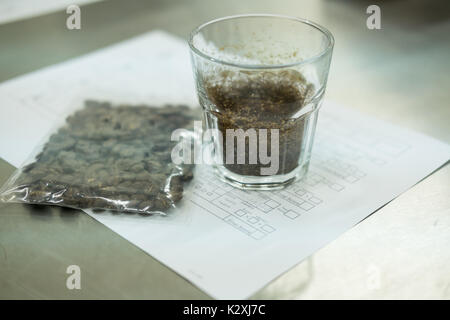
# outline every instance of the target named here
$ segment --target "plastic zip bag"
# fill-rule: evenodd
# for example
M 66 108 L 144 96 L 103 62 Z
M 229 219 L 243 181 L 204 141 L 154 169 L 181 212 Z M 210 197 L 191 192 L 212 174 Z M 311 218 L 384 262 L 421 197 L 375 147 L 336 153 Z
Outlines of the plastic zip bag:
M 14 173 L 0 190 L 0 197 L 3 201 L 64 206 L 81 209 L 106 210 L 144 214 L 166 214 L 182 197 L 184 184 L 192 178 L 192 165 L 174 165 L 171 160 L 171 151 L 175 143 L 171 141 L 171 132 L 176 129 L 189 127 L 197 117 L 197 113 L 188 107 L 167 105 L 162 107 L 134 106 L 123 105 L 115 106 L 105 102 L 86 101 L 84 108 L 67 117 L 66 123 L 50 136 L 39 153 Z

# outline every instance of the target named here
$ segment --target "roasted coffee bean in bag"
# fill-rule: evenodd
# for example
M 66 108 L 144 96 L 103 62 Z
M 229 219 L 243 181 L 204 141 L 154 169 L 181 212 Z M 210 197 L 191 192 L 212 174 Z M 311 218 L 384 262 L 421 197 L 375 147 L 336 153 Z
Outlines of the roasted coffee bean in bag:
M 183 197 L 183 185 L 193 177 L 191 165 L 175 165 L 171 158 L 171 152 L 176 142 L 171 141 L 171 134 L 175 129 L 191 127 L 198 114 L 194 110 L 186 106 L 175 106 L 169 105 L 161 107 L 119 105 L 114 107 L 110 103 L 86 101 L 84 107 L 67 118 L 65 124 L 49 137 L 39 154 L 30 162 L 22 168 L 18 169 L 0 190 L 0 196 L 4 201 L 37 204 L 56 205 L 84 209 L 99 209 L 142 214 L 166 214 Z

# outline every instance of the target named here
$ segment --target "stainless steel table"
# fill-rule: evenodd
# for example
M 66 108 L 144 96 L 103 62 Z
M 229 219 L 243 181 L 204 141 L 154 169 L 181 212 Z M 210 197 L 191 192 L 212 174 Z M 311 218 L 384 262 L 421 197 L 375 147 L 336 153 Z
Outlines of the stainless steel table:
M 62 11 L 0 26 L 0 81 L 69 59 L 155 28 L 163 29 L 184 38 L 195 25 L 215 17 L 238 13 L 261 12 L 286 14 L 306 17 L 327 26 L 335 35 L 336 45 L 326 97 L 381 119 L 428 134 L 446 142 L 450 142 L 450 84 L 448 59 L 450 52 L 450 11 L 445 1 L 436 1 L 432 4 L 418 0 L 408 1 L 403 0 L 379 2 L 382 15 L 382 30 L 369 30 L 366 26 L 366 9 L 370 1 L 204 1 L 110 1 L 81 6 L 82 28 L 78 31 L 68 31 L 65 26 L 66 12 Z M 450 298 L 450 166 L 446 165 L 275 281 L 257 294 L 258 298 Z M 70 298 L 135 298 L 139 299 L 208 298 L 206 294 L 136 247 L 80 211 L 55 208 L 0 204 L 0 298 Z M 66 285 L 66 267 L 72 264 L 80 265 L 82 272 L 82 290 L 67 290 Z M 0 159 L 0 183 L 4 182 L 15 168 Z

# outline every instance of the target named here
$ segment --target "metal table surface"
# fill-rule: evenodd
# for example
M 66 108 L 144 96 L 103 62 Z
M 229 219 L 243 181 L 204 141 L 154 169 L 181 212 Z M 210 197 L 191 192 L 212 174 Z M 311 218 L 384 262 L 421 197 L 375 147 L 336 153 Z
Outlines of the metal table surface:
M 121 1 L 111 0 L 82 6 L 82 28 L 78 31 L 67 31 L 65 10 L 0 26 L 0 81 L 69 59 L 153 29 L 163 29 L 184 38 L 194 26 L 213 18 L 231 14 L 257 12 L 286 14 L 306 17 L 327 26 L 335 36 L 336 44 L 326 97 L 376 117 L 429 135 L 449 143 L 450 139 L 450 88 L 449 39 L 450 29 L 449 8 L 445 1 L 436 1 L 432 4 L 417 0 L 380 1 L 382 30 L 369 30 L 366 26 L 366 9 L 370 1 L 198 1 Z M 447 164 L 256 294 L 254 298 L 450 298 L 450 168 Z M 188 299 L 209 298 L 206 294 L 144 252 L 80 211 L 55 208 L 0 204 L 0 298 L 18 299 L 83 298 Z M 82 290 L 67 290 L 66 285 L 66 267 L 72 264 L 80 265 L 82 272 Z M 15 169 L 0 158 L 0 183 L 4 182 Z

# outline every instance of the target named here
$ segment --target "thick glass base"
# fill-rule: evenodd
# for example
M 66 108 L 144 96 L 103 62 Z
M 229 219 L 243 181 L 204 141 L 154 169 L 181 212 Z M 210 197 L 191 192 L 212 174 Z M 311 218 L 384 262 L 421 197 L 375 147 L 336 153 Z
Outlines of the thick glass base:
M 267 176 L 245 176 L 234 173 L 223 166 L 214 166 L 215 174 L 223 181 L 237 188 L 245 190 L 274 190 L 281 189 L 302 178 L 306 175 L 309 163 L 295 169 L 288 174 Z

